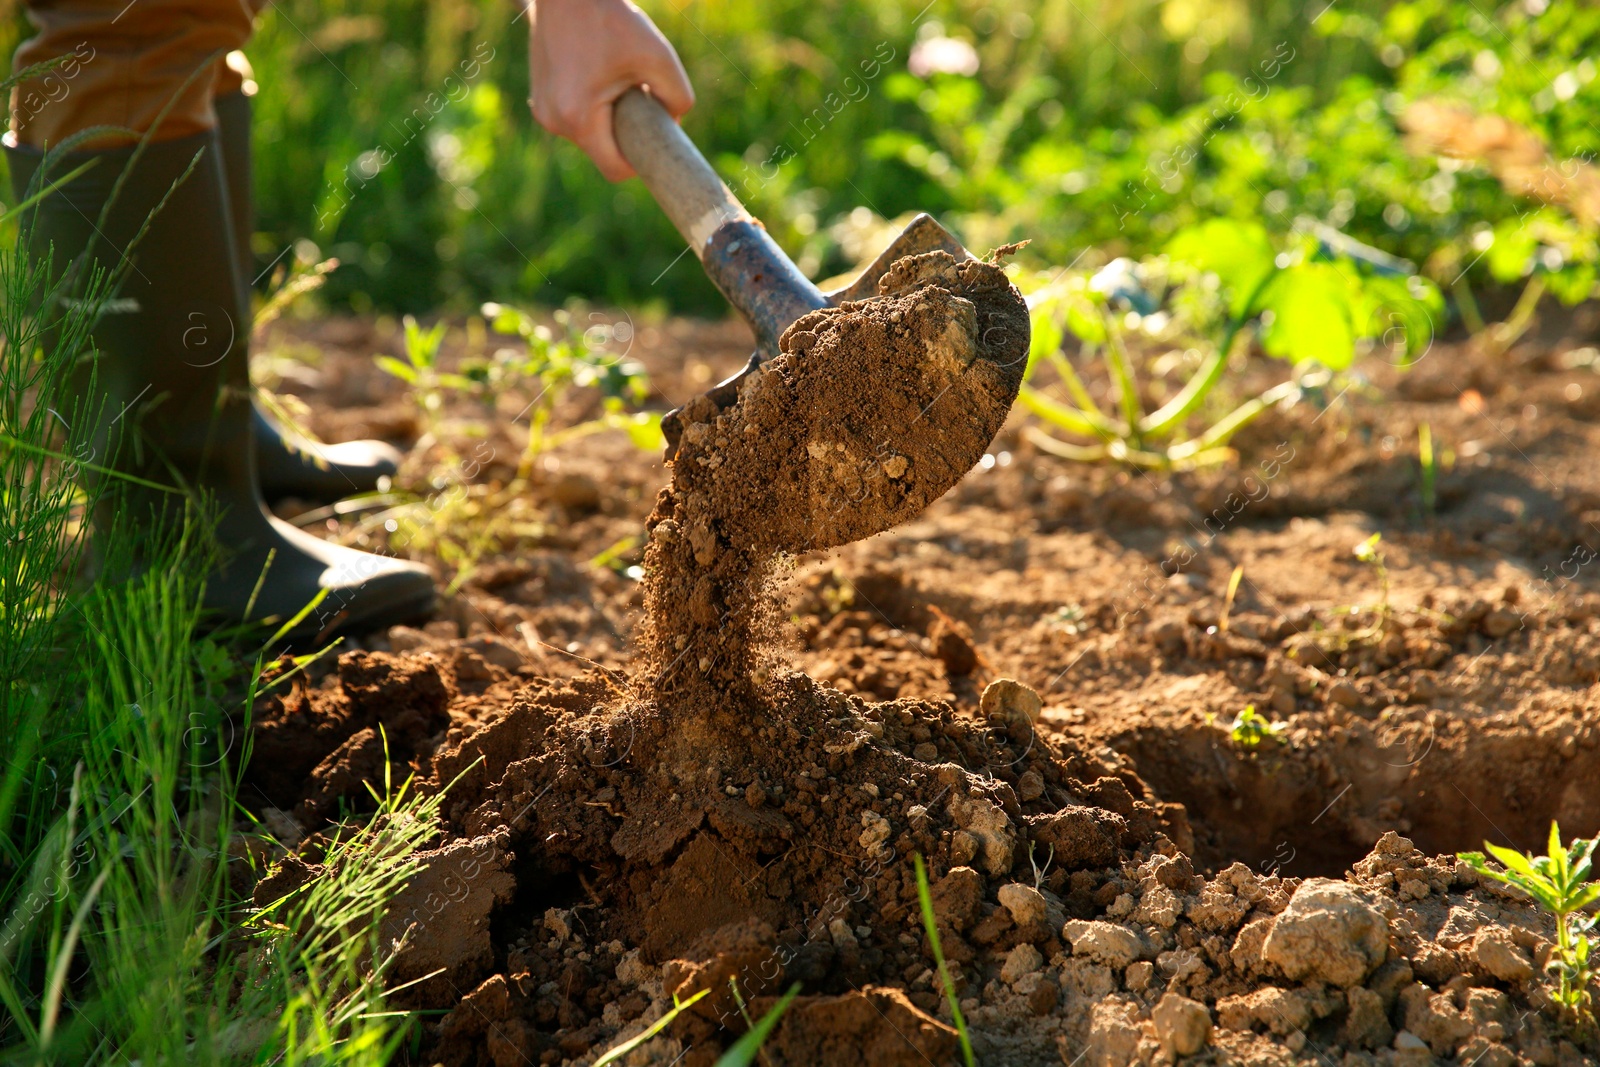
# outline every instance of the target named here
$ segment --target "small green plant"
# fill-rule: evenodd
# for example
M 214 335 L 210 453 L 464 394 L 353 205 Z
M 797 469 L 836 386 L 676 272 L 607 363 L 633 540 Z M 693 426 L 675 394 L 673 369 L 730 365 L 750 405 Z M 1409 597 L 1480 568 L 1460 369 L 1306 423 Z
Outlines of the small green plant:
M 1428 344 L 1441 298 L 1429 282 L 1400 274 L 1389 258 L 1309 223 L 1279 251 L 1261 225 L 1215 218 L 1176 234 L 1163 255 L 1138 262 L 1119 258 L 1092 275 L 1067 274 L 1030 295 L 1033 325 L 1028 378 L 1019 400 L 1049 428 L 1029 427 L 1027 437 L 1044 451 L 1078 461 L 1112 460 L 1146 468 L 1187 469 L 1231 459 L 1230 438 L 1273 405 L 1298 398 L 1303 389 L 1349 367 L 1361 345 L 1384 344 L 1395 362 L 1407 363 Z M 1237 356 L 1240 339 L 1253 331 L 1265 353 L 1290 363 L 1293 377 L 1239 403 L 1218 405 L 1218 388 Z M 1070 335 L 1080 342 L 1080 365 L 1102 364 L 1111 404 L 1102 404 L 1063 347 Z M 1145 381 L 1128 341 L 1132 334 L 1176 351 L 1152 362 Z M 1068 399 L 1048 397 L 1034 380 L 1043 366 L 1053 369 Z M 1177 371 L 1188 375 L 1181 386 L 1169 392 L 1163 379 Z M 1188 423 L 1203 414 L 1204 428 L 1192 434 Z M 1062 440 L 1056 432 L 1084 441 Z
M 412 387 L 412 394 L 430 431 L 435 431 L 446 389 L 469 389 L 473 384 L 466 376 L 443 373 L 438 366 L 438 356 L 446 335 L 447 324 L 441 321 L 424 330 L 412 315 L 403 318 L 403 341 L 405 362 L 388 355 L 374 356 L 374 362 L 381 369 Z
M 914 854 L 913 858 L 920 908 L 926 935 L 935 960 L 937 971 L 958 1035 L 964 1061 L 967 1067 L 973 1067 L 975 1061 L 968 1030 L 943 952 L 938 932 L 929 884 L 923 860 L 920 854 Z
M 1547 847 L 1547 855 L 1538 857 L 1484 842 L 1489 853 L 1504 869 L 1492 868 L 1483 852 L 1459 852 L 1458 859 L 1481 875 L 1522 890 L 1556 919 L 1556 945 L 1545 968 L 1557 977 L 1556 1001 L 1581 1021 L 1593 1022 L 1591 987 L 1596 977 L 1592 931 L 1597 917 L 1583 911 L 1600 898 L 1600 881 L 1590 881 L 1597 839 L 1574 839 L 1569 846 L 1563 847 L 1558 823 L 1552 820 Z
M 361 533 L 388 535 L 391 546 L 430 553 L 457 570 L 455 584 L 465 580 L 486 553 L 519 540 L 539 540 L 549 528 L 528 491 L 537 460 L 549 450 L 604 430 L 623 430 L 641 450 L 658 451 L 664 444 L 658 413 L 627 410 L 649 395 L 648 380 L 640 363 L 606 349 L 606 342 L 631 340 L 613 328 L 579 328 L 579 318 L 571 308 L 552 312 L 553 327 L 507 305 L 487 304 L 482 308 L 493 330 L 521 338 L 523 348 L 501 347 L 490 356 L 465 358 L 454 372 L 442 369 L 439 359 L 446 328 L 443 322 L 425 330 L 409 317 L 405 321 L 405 360 L 376 355 L 377 366 L 410 385 L 428 431 L 425 443 L 437 446 L 441 470 L 431 480 L 433 492 L 371 513 L 361 524 Z M 507 484 L 484 484 L 476 480 L 496 454 L 491 442 L 480 440 L 470 456 L 456 455 L 443 422 L 445 403 L 452 394 L 474 398 L 484 407 L 484 424 L 498 417 L 496 403 L 511 388 L 530 393 L 533 399 L 509 421 L 527 419 L 528 427 L 513 479 Z M 594 389 L 600 393 L 600 414 L 560 429 L 551 429 L 557 410 L 574 389 Z
M 1263 740 L 1281 740 L 1281 735 L 1287 728 L 1287 723 L 1271 721 L 1258 714 L 1253 703 L 1242 709 L 1230 724 L 1229 731 L 1230 740 L 1240 747 L 1252 749 L 1258 747 Z
M 1391 614 L 1390 595 L 1390 583 L 1385 556 L 1380 546 L 1382 537 L 1381 532 L 1375 532 L 1352 549 L 1356 559 L 1369 565 L 1380 583 L 1381 595 L 1377 610 L 1379 617 L 1377 627 L 1380 631 Z
M 1438 460 L 1435 452 L 1430 423 L 1422 422 L 1418 428 L 1418 447 L 1421 497 L 1425 515 L 1432 517 L 1435 513 L 1437 502 L 1436 491 L 1438 467 Z
M 474 356 L 463 359 L 457 371 L 445 371 L 438 362 L 448 325 L 441 321 L 424 330 L 410 315 L 404 319 L 404 361 L 384 354 L 373 357 L 378 367 L 409 385 L 431 431 L 437 436 L 442 408 L 451 393 L 474 397 L 492 414 L 496 399 L 509 389 L 521 387 L 533 393 L 535 398 L 515 417 L 528 419 L 528 432 L 517 471 L 519 479 L 527 479 L 537 458 L 553 447 L 608 429 L 623 429 L 642 450 L 657 450 L 663 445 L 658 414 L 626 411 L 627 405 L 640 403 L 649 393 L 648 379 L 639 363 L 593 343 L 592 330 L 580 330 L 574 311 L 560 308 L 551 314 L 554 328 L 511 306 L 489 303 L 481 309 L 494 331 L 519 337 L 525 348 L 502 347 L 488 357 Z M 601 393 L 602 413 L 597 417 L 551 433 L 550 423 L 559 405 L 573 388 L 595 388 Z
M 650 389 L 642 364 L 594 344 L 590 329 L 581 329 L 578 317 L 572 309 L 558 309 L 550 316 L 556 328 L 541 323 L 527 313 L 504 304 L 484 304 L 482 311 L 496 332 L 520 336 L 526 348 L 522 354 L 505 348 L 491 360 L 469 361 L 462 370 L 472 380 L 496 387 L 519 378 L 537 386 L 537 394 L 526 411 L 529 421 L 528 435 L 518 469 L 519 480 L 528 478 L 535 460 L 546 450 L 606 429 L 623 429 L 641 450 L 658 451 L 664 444 L 658 415 L 646 412 L 627 413 L 626 406 L 644 401 Z M 594 388 L 602 397 L 602 415 L 552 433 L 548 427 L 559 404 L 572 388 Z

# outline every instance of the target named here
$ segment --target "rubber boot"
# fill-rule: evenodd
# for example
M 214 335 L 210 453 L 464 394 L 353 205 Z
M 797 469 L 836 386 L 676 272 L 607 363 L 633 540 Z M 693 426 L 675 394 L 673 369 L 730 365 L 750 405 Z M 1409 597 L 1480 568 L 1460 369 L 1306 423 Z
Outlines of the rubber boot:
M 382 441 L 366 440 L 321 445 L 284 429 L 253 403 L 258 474 L 263 495 L 269 502 L 291 497 L 326 503 L 379 488 L 380 479 L 397 473 L 403 455 L 394 447 Z M 231 227 L 241 280 L 249 288 L 256 274 L 250 244 L 254 223 L 251 141 L 251 99 L 241 92 L 221 96 L 214 101 L 229 201 Z
M 119 287 L 91 331 L 98 354 L 95 387 L 103 414 L 96 428 L 97 451 L 114 469 L 201 496 L 217 514 L 215 534 L 222 560 L 208 579 L 204 606 L 223 623 L 288 620 L 326 590 L 321 603 L 289 637 L 300 644 L 341 632 L 415 620 L 432 608 L 434 592 L 431 574 L 416 564 L 327 544 L 269 515 L 259 489 L 245 341 L 249 318 L 246 286 L 238 276 L 221 155 L 214 131 L 146 146 L 135 161 L 133 147 L 70 154 L 51 170 L 59 176 L 88 161 L 96 165 L 24 213 L 21 238 L 36 256 L 53 246 L 55 263 L 81 277 L 92 264 L 123 271 Z M 138 517 L 170 515 L 179 495 L 146 490 L 122 503 Z M 34 149 L 7 147 L 13 181 L 25 189 L 42 157 Z M 165 196 L 167 201 L 135 243 L 139 229 Z M 103 219 L 102 211 L 125 170 L 122 187 Z

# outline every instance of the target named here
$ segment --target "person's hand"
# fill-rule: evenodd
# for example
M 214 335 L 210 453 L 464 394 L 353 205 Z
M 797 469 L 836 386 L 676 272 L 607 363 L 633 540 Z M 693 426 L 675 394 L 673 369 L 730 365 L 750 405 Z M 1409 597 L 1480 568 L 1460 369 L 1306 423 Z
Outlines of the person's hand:
M 642 84 L 676 118 L 693 106 L 694 96 L 685 71 L 671 45 L 643 12 L 626 0 L 530 0 L 530 104 L 534 117 L 546 130 L 573 141 L 590 156 L 605 177 L 616 182 L 635 174 L 620 152 L 613 136 L 612 111 L 614 102 L 629 89 Z

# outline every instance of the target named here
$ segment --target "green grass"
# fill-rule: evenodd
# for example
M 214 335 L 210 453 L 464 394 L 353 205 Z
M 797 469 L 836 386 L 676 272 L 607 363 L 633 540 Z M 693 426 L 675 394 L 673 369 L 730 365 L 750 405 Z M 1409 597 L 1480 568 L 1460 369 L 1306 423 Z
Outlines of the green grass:
M 943 954 L 926 871 L 921 855 L 915 853 L 913 857 L 919 904 L 925 932 L 936 964 L 937 973 L 951 1013 L 965 1064 L 971 1067 L 975 1062 L 969 1031 L 962 1012 L 956 990 Z
M 1408 103 L 1437 97 L 1517 120 L 1546 142 L 1555 161 L 1594 157 L 1600 138 L 1590 120 L 1600 96 L 1594 65 L 1574 61 L 1600 46 L 1600 13 L 1582 5 L 1553 5 L 1536 17 L 1523 4 L 1476 5 L 1458 0 L 1356 0 L 1331 6 L 1276 0 L 1135 0 L 1121 5 L 979 0 L 677 5 L 655 0 L 645 4 L 683 56 L 700 98 L 685 127 L 807 271 L 823 277 L 854 263 L 872 243 L 870 220 L 922 209 L 940 214 L 977 247 L 1029 236 L 1035 266 L 1154 254 L 1182 229 L 1218 217 L 1262 221 L 1279 236 L 1309 217 L 1411 261 L 1472 306 L 1472 289 L 1544 279 L 1566 299 L 1592 291 L 1600 249 L 1593 226 L 1506 192 L 1488 168 L 1450 165 L 1408 150 L 1399 121 Z M 286 0 L 266 7 L 248 52 L 257 72 L 258 265 L 339 257 L 322 295 L 332 306 L 423 313 L 443 307 L 469 312 L 485 299 L 559 307 L 570 298 L 721 313 L 723 305 L 639 183 L 607 184 L 574 147 L 541 134 L 527 113 L 526 34 L 516 8 L 491 0 Z M 971 43 L 981 62 L 975 74 L 909 74 L 906 59 L 921 38 L 944 33 Z M 0 26 L 0 51 L 7 53 L 28 32 L 19 12 Z
M 751 1019 L 742 998 L 738 994 L 736 979 L 730 979 L 730 985 L 739 1004 L 740 1011 L 749 1029 L 725 1051 L 716 1062 L 715 1067 L 746 1067 L 755 1062 L 765 1043 L 793 1001 L 799 994 L 801 986 L 798 982 L 793 983 L 777 1001 L 757 1020 Z
M 236 844 L 250 835 L 248 815 L 238 806 L 237 774 L 248 755 L 243 714 L 252 704 L 262 663 L 241 667 L 236 653 L 198 630 L 204 551 L 194 523 L 160 542 L 147 530 L 117 532 L 140 547 L 141 567 L 129 581 L 101 583 L 73 595 L 67 635 L 74 662 L 61 676 L 80 696 L 59 693 L 45 731 L 52 753 L 31 761 L 29 784 L 66 777 L 64 809 L 58 813 L 35 789 L 21 827 L 43 834 L 19 867 L 6 903 L 4 968 L 0 968 L 0 1051 L 43 1064 L 195 1063 L 386 1064 L 408 1032 L 403 1016 L 385 1010 L 383 978 L 394 948 L 379 945 L 378 923 L 388 902 L 414 870 L 413 855 L 437 832 L 439 795 L 424 799 L 386 789 L 371 823 L 336 836 L 325 861 L 331 873 L 297 896 L 254 914 L 229 891 L 228 864 L 245 862 Z
M 763 1046 L 794 999 L 799 995 L 800 983 L 794 983 L 759 1020 L 750 1019 L 735 979 L 730 979 L 730 988 L 748 1028 L 717 1060 L 714 1067 L 746 1067 L 755 1061 Z M 682 1000 L 675 996 L 672 1006 L 640 1033 L 606 1050 L 591 1067 L 601 1067 L 621 1061 L 630 1053 L 662 1032 L 682 1013 L 710 994 L 711 989 L 704 989 Z
M 650 1040 L 670 1025 L 683 1012 L 708 995 L 712 990 L 704 989 L 682 1000 L 675 997 L 673 1005 L 640 1034 L 618 1044 L 605 1052 L 595 1062 L 593 1067 L 602 1067 L 619 1061 L 636 1048 Z
M 436 831 L 438 801 L 386 790 L 372 823 L 342 835 L 329 851 L 333 875 L 274 911 L 252 917 L 230 888 L 229 865 L 243 863 L 251 824 L 238 802 L 238 774 L 248 756 L 248 714 L 258 690 L 263 660 L 202 627 L 203 578 L 214 550 L 203 500 L 151 520 L 137 513 L 148 487 L 134 494 L 93 430 L 100 414 L 80 398 L 93 395 L 88 326 L 116 279 L 97 275 L 63 282 L 58 263 L 35 261 L 8 246 L 0 253 L 0 753 L 0 1062 L 69 1067 L 104 1064 L 384 1064 L 408 1031 L 404 1021 L 382 1007 L 387 954 L 377 942 L 377 917 L 412 870 L 412 855 Z M 87 576 L 85 527 L 96 522 L 95 579 Z

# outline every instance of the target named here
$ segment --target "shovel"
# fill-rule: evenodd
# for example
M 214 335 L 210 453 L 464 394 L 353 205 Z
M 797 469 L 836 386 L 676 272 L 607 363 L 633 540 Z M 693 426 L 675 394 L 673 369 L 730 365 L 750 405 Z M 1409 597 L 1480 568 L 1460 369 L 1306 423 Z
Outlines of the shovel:
M 947 274 L 958 264 L 972 260 L 962 244 L 930 215 L 918 214 L 850 285 L 826 294 L 808 280 L 722 181 L 669 113 L 645 89 L 633 88 L 618 99 L 613 112 L 614 136 L 621 152 L 696 255 L 708 277 L 754 330 L 757 348 L 742 371 L 710 388 L 703 396 L 718 410 L 730 409 L 740 400 L 741 388 L 766 363 L 780 355 L 779 339 L 797 320 L 813 312 L 879 296 L 880 280 L 904 257 L 925 256 L 940 263 Z M 1020 328 L 985 331 L 1005 338 L 994 345 L 971 336 L 959 358 L 969 363 L 981 355 L 996 365 L 1006 408 L 1014 400 L 1027 356 L 1026 312 L 1019 294 L 1002 277 L 1000 281 L 1021 316 Z M 833 522 L 834 530 L 817 529 L 819 541 L 838 544 L 905 520 L 931 501 L 932 484 L 883 504 L 866 527 L 859 522 Z M 940 466 L 959 477 L 977 463 L 999 426 L 956 428 L 941 446 Z M 664 415 L 661 427 L 668 441 L 667 460 L 679 455 L 687 408 L 705 412 L 707 405 L 699 398 Z M 895 381 L 874 382 L 874 390 L 895 390 Z M 816 492 L 838 496 L 837 488 L 821 487 Z

